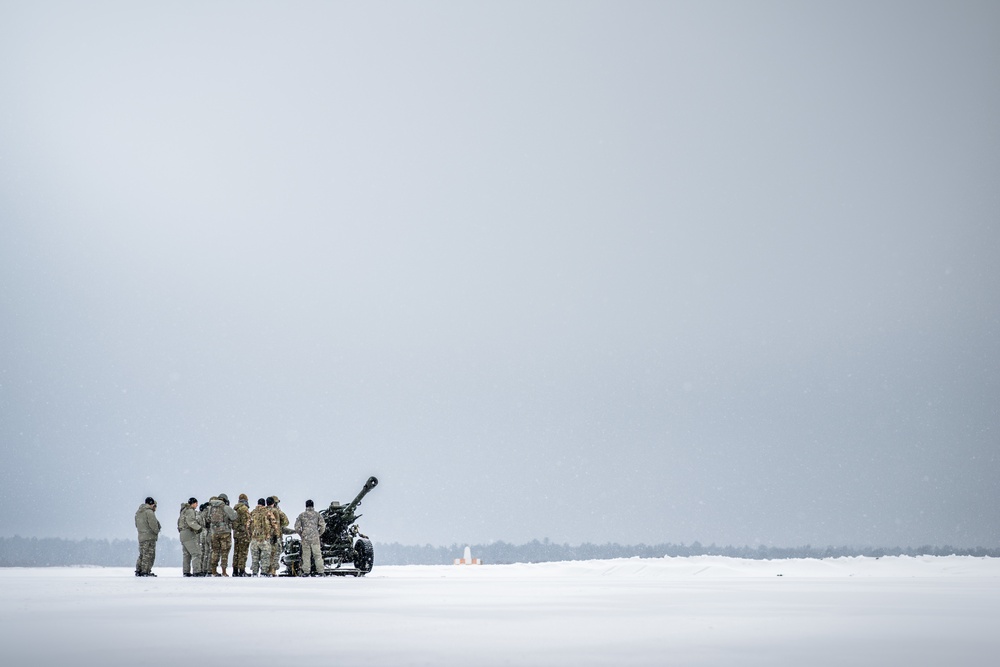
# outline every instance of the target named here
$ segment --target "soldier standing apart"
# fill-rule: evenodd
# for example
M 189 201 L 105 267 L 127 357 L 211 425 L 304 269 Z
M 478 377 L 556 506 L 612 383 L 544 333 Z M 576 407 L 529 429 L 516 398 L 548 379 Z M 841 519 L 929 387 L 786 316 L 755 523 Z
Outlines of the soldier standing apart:
M 187 503 L 181 505 L 177 526 L 183 550 L 182 572 L 185 577 L 193 576 L 192 569 L 192 563 L 194 563 L 195 573 L 199 572 L 200 548 L 197 536 L 205 531 L 199 519 L 197 510 L 198 500 L 192 496 Z
M 250 509 L 248 505 L 248 496 L 241 492 L 235 510 L 237 517 L 233 524 L 234 551 L 233 556 L 233 576 L 247 577 L 246 564 L 250 541 L 249 523 L 250 519 Z
M 155 515 L 156 503 L 152 497 L 146 497 L 144 504 L 140 505 L 135 514 L 135 523 L 138 533 L 139 554 L 136 564 L 135 576 L 157 576 L 151 572 L 155 557 L 155 548 L 161 526 Z
M 194 576 L 204 577 L 210 576 L 211 562 L 211 539 L 212 533 L 209 518 L 210 501 L 201 504 L 198 509 L 197 516 L 203 530 L 198 536 L 199 550 L 199 557 L 196 566 L 196 572 Z M 211 500 L 218 500 L 214 496 Z
M 282 511 L 278 505 L 280 499 L 275 495 L 269 498 L 267 502 L 268 506 L 273 505 L 272 510 L 278 522 L 279 526 L 278 536 L 274 542 L 274 548 L 272 549 L 269 573 L 275 575 L 280 565 L 280 558 L 282 551 L 282 542 L 284 534 L 290 534 L 294 532 L 289 527 L 289 520 L 286 514 Z
M 258 500 L 257 506 L 250 514 L 250 552 L 252 560 L 251 569 L 251 576 L 269 576 L 270 559 L 272 540 L 278 533 L 278 526 L 275 516 L 265 505 L 265 500 L 262 498 Z
M 312 576 L 321 576 L 324 571 L 324 564 L 321 549 L 320 537 L 325 530 L 326 524 L 322 516 L 314 510 L 314 502 L 310 499 L 305 502 L 306 509 L 297 517 L 295 524 L 295 531 L 300 535 L 301 551 L 302 557 L 299 576 L 310 576 L 310 569 L 314 566 L 315 570 Z
M 237 514 L 229 505 L 228 495 L 221 493 L 210 502 L 209 519 L 211 527 L 212 563 L 211 576 L 229 577 L 227 570 L 229 554 L 232 544 L 232 524 L 237 518 Z M 221 574 L 217 571 L 221 561 Z

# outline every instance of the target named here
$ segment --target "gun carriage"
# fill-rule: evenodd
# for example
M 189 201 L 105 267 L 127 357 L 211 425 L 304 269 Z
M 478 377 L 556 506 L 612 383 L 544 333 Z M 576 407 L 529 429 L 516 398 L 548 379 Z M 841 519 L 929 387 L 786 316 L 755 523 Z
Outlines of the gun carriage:
M 371 475 L 359 493 L 348 505 L 342 505 L 337 501 L 332 501 L 328 507 L 319 512 L 326 523 L 326 527 L 320 538 L 321 550 L 324 563 L 324 575 L 353 576 L 363 576 L 372 570 L 374 562 L 374 550 L 370 538 L 361 533 L 356 521 L 361 515 L 355 513 L 362 500 L 378 483 L 377 478 Z M 285 566 L 280 576 L 295 576 L 299 574 L 302 560 L 301 543 L 297 535 L 287 535 L 283 543 L 281 561 Z

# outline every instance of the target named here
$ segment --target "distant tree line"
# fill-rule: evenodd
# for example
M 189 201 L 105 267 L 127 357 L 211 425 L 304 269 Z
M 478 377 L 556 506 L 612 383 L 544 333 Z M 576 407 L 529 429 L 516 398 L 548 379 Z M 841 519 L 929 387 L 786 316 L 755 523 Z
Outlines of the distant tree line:
M 766 546 L 704 546 L 697 542 L 690 544 L 622 545 L 615 543 L 596 544 L 586 543 L 576 546 L 552 543 L 548 539 L 519 545 L 502 542 L 470 545 L 473 558 L 479 558 L 485 564 L 529 563 L 638 557 L 646 558 L 679 557 L 710 555 L 761 560 L 799 558 L 826 558 L 864 556 L 874 557 L 891 556 L 932 556 L 963 555 L 983 557 L 1000 557 L 1000 549 L 924 545 L 916 548 L 838 547 L 815 547 L 808 545 L 793 548 Z M 376 545 L 376 563 L 387 565 L 430 564 L 449 564 L 463 555 L 465 545 L 454 544 L 446 547 L 428 545 L 416 546 L 391 543 Z
M 750 559 L 826 558 L 864 556 L 935 556 L 962 555 L 982 557 L 1000 557 L 1000 548 L 966 548 L 928 545 L 902 548 L 852 547 L 822 547 L 724 546 L 693 544 L 621 545 L 616 543 L 571 545 L 554 543 L 546 539 L 518 545 L 502 542 L 469 545 L 473 556 L 486 564 L 530 563 L 581 560 L 597 560 L 634 557 L 651 558 L 711 555 Z M 0 538 L 0 567 L 92 566 L 131 567 L 135 565 L 138 544 L 133 540 L 28 538 L 17 537 Z M 375 543 L 375 565 L 449 564 L 463 555 L 465 544 L 445 546 L 419 545 L 405 545 L 394 543 Z M 181 566 L 181 548 L 178 539 L 168 537 L 158 540 L 156 566 Z
M 0 567 L 35 567 L 84 565 L 118 567 L 134 567 L 138 553 L 138 546 L 136 540 L 116 540 L 98 539 L 70 540 L 58 538 L 25 538 L 16 536 L 9 538 L 0 538 Z M 157 542 L 156 565 L 181 563 L 181 547 L 178 539 L 162 538 Z

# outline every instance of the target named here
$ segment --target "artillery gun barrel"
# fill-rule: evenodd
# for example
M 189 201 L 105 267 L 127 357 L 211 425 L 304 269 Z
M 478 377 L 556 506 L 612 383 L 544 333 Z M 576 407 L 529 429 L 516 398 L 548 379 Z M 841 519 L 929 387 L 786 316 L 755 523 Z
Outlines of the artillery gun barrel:
M 345 508 L 344 515 L 347 516 L 353 516 L 354 512 L 363 499 L 378 483 L 378 479 L 372 475 L 367 481 L 360 492 Z

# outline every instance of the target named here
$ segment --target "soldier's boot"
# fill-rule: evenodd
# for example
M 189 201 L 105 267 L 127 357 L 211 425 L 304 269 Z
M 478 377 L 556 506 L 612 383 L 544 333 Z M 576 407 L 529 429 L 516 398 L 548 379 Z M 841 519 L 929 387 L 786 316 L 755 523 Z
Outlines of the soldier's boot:
M 217 564 L 213 564 L 211 574 L 211 576 L 216 577 L 220 576 L 218 572 L 218 566 Z
M 224 577 L 229 577 L 229 575 L 227 572 L 227 566 L 223 565 L 222 567 L 221 576 Z

